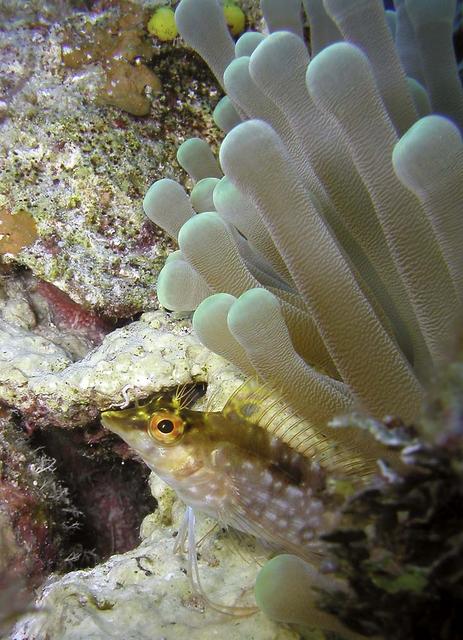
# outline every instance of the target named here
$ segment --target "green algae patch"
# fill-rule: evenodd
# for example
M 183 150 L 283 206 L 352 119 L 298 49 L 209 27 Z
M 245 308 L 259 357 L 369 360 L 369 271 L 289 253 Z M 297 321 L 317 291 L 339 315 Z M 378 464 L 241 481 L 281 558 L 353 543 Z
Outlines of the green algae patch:
M 427 578 L 423 571 L 419 568 L 413 569 L 409 568 L 407 572 L 393 578 L 386 575 L 382 576 L 377 574 L 372 577 L 373 582 L 380 588 L 390 594 L 394 594 L 406 591 L 404 592 L 422 593 L 427 585 Z
M 154 13 L 148 22 L 147 27 L 148 33 L 156 37 L 162 41 L 172 41 L 178 34 L 178 32 L 176 24 L 174 11 L 168 7 L 159 7 Z
M 230 31 L 233 36 L 237 36 L 241 34 L 244 30 L 246 25 L 246 16 L 241 7 L 231 0 L 227 0 L 224 5 L 223 9 L 226 22 L 228 27 Z

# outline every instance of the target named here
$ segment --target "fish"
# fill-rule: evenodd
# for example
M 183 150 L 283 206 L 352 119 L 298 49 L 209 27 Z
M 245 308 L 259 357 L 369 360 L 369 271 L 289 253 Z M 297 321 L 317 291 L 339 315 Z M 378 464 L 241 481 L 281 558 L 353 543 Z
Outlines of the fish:
M 184 393 L 156 395 L 145 403 L 122 409 L 104 411 L 101 416 L 103 426 L 116 433 L 141 457 L 148 467 L 173 488 L 187 507 L 184 522 L 179 533 L 177 547 L 187 541 L 189 574 L 195 588 L 211 604 L 201 587 L 197 565 L 194 537 L 194 518 L 197 511 L 216 519 L 221 525 L 253 536 L 271 549 L 294 554 L 310 562 L 317 562 L 319 557 L 318 540 L 321 533 L 329 531 L 337 524 L 344 495 L 339 490 L 339 483 L 357 484 L 355 479 L 369 474 L 362 467 L 364 461 L 335 447 L 322 431 L 317 431 L 298 416 L 270 389 L 254 379 L 245 382 L 229 399 L 221 411 L 199 411 L 191 409 Z M 228 612 L 228 607 L 222 606 L 220 610 Z M 299 446 L 291 446 L 291 440 Z

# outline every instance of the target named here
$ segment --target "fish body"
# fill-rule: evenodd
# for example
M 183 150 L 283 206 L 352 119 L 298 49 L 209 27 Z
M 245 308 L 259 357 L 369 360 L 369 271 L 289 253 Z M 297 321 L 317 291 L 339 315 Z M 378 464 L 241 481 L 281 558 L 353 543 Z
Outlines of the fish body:
M 336 525 L 336 500 L 327 489 L 327 473 L 317 462 L 292 448 L 278 437 L 252 420 L 252 391 L 242 394 L 238 406 L 235 398 L 220 412 L 201 412 L 182 407 L 178 400 L 160 396 L 141 406 L 120 410 L 103 412 L 102 421 L 104 426 L 120 435 L 141 457 L 150 468 L 175 490 L 185 504 L 214 518 L 224 525 L 252 535 L 273 548 L 312 558 L 318 535 Z

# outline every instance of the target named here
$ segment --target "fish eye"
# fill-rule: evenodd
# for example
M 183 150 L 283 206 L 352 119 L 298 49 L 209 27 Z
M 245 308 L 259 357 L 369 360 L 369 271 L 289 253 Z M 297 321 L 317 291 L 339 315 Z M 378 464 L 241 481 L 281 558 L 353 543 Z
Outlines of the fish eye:
M 171 434 L 174 429 L 174 425 L 172 421 L 168 419 L 165 419 L 158 422 L 157 427 L 158 431 L 159 431 L 163 434 Z
M 158 442 L 165 445 L 173 444 L 175 442 L 183 435 L 184 429 L 184 421 L 179 416 L 174 413 L 169 413 L 165 411 L 162 411 L 152 414 L 148 427 L 148 432 L 151 437 Z

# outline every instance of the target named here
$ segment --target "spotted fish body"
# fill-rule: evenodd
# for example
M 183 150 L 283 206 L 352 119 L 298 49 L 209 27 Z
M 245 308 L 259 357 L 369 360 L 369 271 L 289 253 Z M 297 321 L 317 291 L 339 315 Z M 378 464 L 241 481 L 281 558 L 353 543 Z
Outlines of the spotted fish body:
M 122 410 L 103 412 L 102 419 L 104 426 L 120 435 L 142 458 L 149 467 L 176 491 L 185 504 L 216 519 L 223 525 L 229 525 L 241 531 L 252 535 L 275 548 L 313 559 L 317 535 L 336 525 L 337 498 L 327 488 L 327 472 L 316 460 L 297 451 L 269 430 L 260 426 L 253 416 L 259 394 L 252 387 L 232 398 L 221 412 L 198 412 L 182 406 L 176 398 L 157 397 L 144 405 Z

